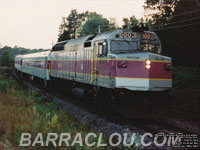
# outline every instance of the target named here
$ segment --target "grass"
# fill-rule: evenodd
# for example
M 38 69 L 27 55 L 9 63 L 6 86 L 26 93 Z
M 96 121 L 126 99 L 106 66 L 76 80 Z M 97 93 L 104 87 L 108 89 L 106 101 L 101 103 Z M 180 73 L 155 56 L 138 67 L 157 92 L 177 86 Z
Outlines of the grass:
M 80 123 L 79 121 L 72 117 L 66 112 L 58 109 L 54 103 L 49 101 L 39 93 L 32 91 L 29 89 L 20 85 L 13 79 L 9 76 L 4 76 L 6 75 L 1 72 L 5 72 L 1 70 L 0 79 L 0 141 L 1 141 L 0 145 L 0 149 L 8 149 L 14 147 L 19 147 L 20 138 L 22 133 L 31 133 L 32 137 L 36 137 L 37 133 L 42 133 L 43 135 L 47 135 L 47 133 L 71 133 L 72 136 L 75 136 L 78 132 L 85 136 L 91 132 L 95 132 L 99 134 L 95 129 L 88 128 L 88 127 Z M 80 147 L 78 144 L 73 147 L 67 147 L 68 150 L 81 149 L 90 149 L 86 146 Z M 100 148 L 92 147 L 91 149 L 109 149 L 111 148 Z M 61 149 L 52 146 L 47 149 Z M 96 141 L 99 139 L 95 138 L 91 141 Z M 107 139 L 103 139 L 105 143 Z M 30 146 L 28 149 L 32 149 Z M 45 149 L 44 147 L 41 149 Z
M 178 66 L 173 69 L 173 97 L 174 97 L 173 101 L 173 105 L 178 108 L 189 111 L 189 112 L 200 113 L 199 107 L 200 105 L 200 68 L 196 67 L 188 67 Z
M 16 148 L 21 150 L 22 149 L 49 149 L 47 150 L 61 149 L 61 147 L 55 147 L 51 145 L 47 147 L 40 147 L 40 145 L 36 145 L 36 147 L 19 147 L 21 133 L 31 133 L 32 137 L 32 144 L 37 134 L 41 132 L 44 138 L 48 133 L 70 133 L 72 136 L 72 140 L 68 142 L 71 143 L 77 133 L 81 133 L 83 139 L 89 133 L 96 133 L 97 135 L 101 134 L 92 127 L 84 125 L 79 121 L 72 117 L 66 112 L 57 108 L 57 106 L 51 101 L 50 101 L 40 93 L 32 90 L 19 84 L 10 76 L 12 69 L 4 68 L 0 68 L 0 149 L 12 149 Z M 109 145 L 106 147 L 86 147 L 83 141 L 83 146 L 77 145 L 70 147 L 63 147 L 63 149 L 72 150 L 108 150 L 113 149 Z M 126 148 L 121 145 L 116 149 L 133 149 L 133 147 Z M 93 142 L 97 142 L 99 138 L 92 138 L 88 141 Z M 108 143 L 108 139 L 104 137 L 102 140 L 102 143 Z M 44 142 L 46 139 L 45 137 Z
M 195 68 L 179 66 L 173 69 L 173 88 L 198 88 L 200 87 L 199 82 L 200 84 L 200 68 Z

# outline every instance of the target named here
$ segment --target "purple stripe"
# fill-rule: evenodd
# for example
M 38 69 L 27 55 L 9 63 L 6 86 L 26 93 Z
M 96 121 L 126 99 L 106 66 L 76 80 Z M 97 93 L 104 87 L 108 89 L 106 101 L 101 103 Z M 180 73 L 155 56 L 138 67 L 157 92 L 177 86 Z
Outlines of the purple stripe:
M 97 75 L 114 77 L 118 77 L 137 78 L 158 78 L 171 79 L 172 77 L 172 72 L 165 69 L 165 64 L 167 63 L 157 62 L 153 62 L 150 70 L 146 70 L 145 67 L 145 62 L 143 61 L 124 61 L 128 64 L 126 68 L 119 68 L 117 64 L 122 62 L 122 60 L 97 60 L 96 64 L 97 72 L 98 70 Z M 52 61 L 51 64 L 51 68 L 52 70 L 56 70 L 70 72 L 74 72 L 86 74 L 91 74 L 91 68 L 92 62 L 91 60 L 89 61 L 84 60 L 80 61 Z M 93 61 L 93 70 L 95 70 L 95 61 Z M 83 65 L 83 70 L 81 70 L 81 65 Z

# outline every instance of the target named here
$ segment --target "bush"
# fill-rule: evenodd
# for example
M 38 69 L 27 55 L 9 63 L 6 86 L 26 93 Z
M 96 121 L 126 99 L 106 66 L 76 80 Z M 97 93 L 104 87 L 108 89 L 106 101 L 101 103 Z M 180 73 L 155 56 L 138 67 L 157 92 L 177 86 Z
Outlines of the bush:
M 13 65 L 14 59 L 13 59 L 8 51 L 4 51 L 1 57 L 0 58 L 0 64 L 1 66 L 5 66 L 9 67 Z

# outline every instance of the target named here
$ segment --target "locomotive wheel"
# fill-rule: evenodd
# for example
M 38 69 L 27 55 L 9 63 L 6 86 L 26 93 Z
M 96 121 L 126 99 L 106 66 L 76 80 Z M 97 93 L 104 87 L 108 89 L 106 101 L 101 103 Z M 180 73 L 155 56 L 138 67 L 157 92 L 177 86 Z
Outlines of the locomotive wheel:
M 102 108 L 101 96 L 100 93 L 96 88 L 92 87 L 93 88 L 89 88 L 87 91 L 87 95 L 86 93 L 84 100 L 85 99 L 86 104 L 90 105 L 91 107 Z

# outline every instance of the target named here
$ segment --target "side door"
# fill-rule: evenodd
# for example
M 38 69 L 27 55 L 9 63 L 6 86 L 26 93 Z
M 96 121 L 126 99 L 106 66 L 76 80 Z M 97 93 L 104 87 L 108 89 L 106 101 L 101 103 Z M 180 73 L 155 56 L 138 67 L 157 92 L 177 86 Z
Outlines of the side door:
M 98 41 L 96 42 L 94 48 L 95 46 L 93 65 L 93 83 L 99 86 L 108 87 L 110 87 L 111 80 L 114 72 L 114 69 L 110 68 L 113 66 L 114 67 L 115 60 L 109 59 L 107 55 L 108 55 L 108 45 L 107 41 Z
M 110 87 L 111 78 L 113 73 L 112 72 L 111 66 L 113 66 L 114 60 L 110 59 L 107 55 L 108 55 L 108 45 L 107 41 L 99 41 L 97 45 L 98 49 L 97 47 L 97 60 L 98 64 L 97 62 L 98 78 L 98 85 L 101 86 L 106 87 Z
M 97 58 L 98 44 L 97 42 L 94 42 L 94 45 L 92 50 L 91 61 L 91 84 L 96 85 L 97 85 L 97 71 L 98 73 L 97 68 L 97 59 L 96 61 Z

